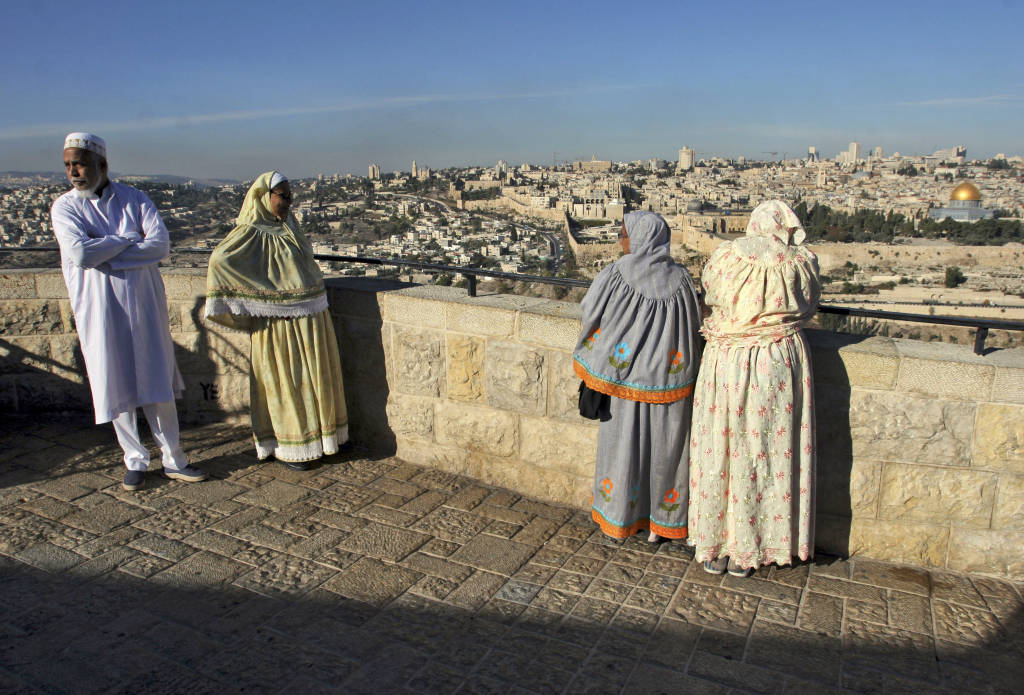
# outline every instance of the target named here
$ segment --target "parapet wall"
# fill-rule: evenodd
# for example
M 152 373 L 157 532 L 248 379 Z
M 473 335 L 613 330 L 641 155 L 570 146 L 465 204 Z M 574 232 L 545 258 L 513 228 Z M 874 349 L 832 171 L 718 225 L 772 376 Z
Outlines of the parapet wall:
M 873 337 L 865 338 L 812 331 L 819 452 L 817 491 L 817 547 L 829 552 L 1024 579 L 1024 359 L 1024 350 L 1004 350 L 977 357 L 966 347 Z M 571 353 L 579 328 L 579 306 L 571 303 L 507 295 L 467 297 L 461 289 L 347 278 L 327 282 L 340 345 L 353 439 L 368 446 L 391 449 L 408 461 L 470 476 L 538 498 L 587 507 L 590 493 L 598 427 L 576 415 L 577 380 L 571 370 Z M 6 271 L 0 275 L 0 407 L 6 412 L 48 412 L 57 409 L 83 410 L 91 407 L 63 282 L 58 271 Z M 164 274 L 171 316 L 171 327 L 187 389 L 180 411 L 185 423 L 248 419 L 248 337 L 201 323 L 205 279 L 200 271 L 168 271 Z
M 850 262 L 867 267 L 887 262 L 891 264 L 914 267 L 941 266 L 958 266 L 971 269 L 976 266 L 1001 268 L 1021 266 L 1024 262 L 1024 245 L 1014 243 L 997 246 L 930 245 L 901 245 L 887 246 L 876 243 L 837 243 L 828 242 L 808 244 L 809 248 L 817 255 L 822 272 L 827 273 Z M 709 256 L 726 238 L 701 229 L 691 227 L 682 222 L 684 217 L 679 215 L 676 219 L 677 229 L 672 236 L 673 251 L 680 244 Z

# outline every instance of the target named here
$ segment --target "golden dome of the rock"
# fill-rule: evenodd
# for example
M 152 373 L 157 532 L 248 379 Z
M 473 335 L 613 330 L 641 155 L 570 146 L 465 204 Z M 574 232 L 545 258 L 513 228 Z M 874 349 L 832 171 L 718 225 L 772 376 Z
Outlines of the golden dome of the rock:
M 971 183 L 964 181 L 954 188 L 950 195 L 950 201 L 981 201 L 981 196 L 979 189 Z

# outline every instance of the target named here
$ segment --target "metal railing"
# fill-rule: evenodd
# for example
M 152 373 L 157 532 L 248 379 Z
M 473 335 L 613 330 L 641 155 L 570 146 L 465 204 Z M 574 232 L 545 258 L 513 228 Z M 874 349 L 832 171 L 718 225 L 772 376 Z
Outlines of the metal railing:
M 399 267 L 461 275 L 466 278 L 468 296 L 477 297 L 477 277 L 483 277 L 508 280 L 516 282 L 534 282 L 566 287 L 590 287 L 590 281 L 576 279 L 513 273 L 475 267 L 453 266 L 401 259 L 314 253 L 316 260 Z M 963 326 L 975 329 L 974 354 L 984 354 L 986 339 L 990 330 L 1024 331 L 1024 322 L 982 318 L 907 313 L 868 309 L 830 304 L 819 304 L 819 313 L 843 316 L 944 325 Z M 57 246 L 0 248 L 0 251 L 59 251 Z M 213 249 L 205 248 L 185 247 L 173 249 L 180 253 L 210 253 Z

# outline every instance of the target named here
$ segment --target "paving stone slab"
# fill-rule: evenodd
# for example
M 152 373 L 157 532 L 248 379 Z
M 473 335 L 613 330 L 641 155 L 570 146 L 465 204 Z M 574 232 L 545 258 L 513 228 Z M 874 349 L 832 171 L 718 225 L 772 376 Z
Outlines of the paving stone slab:
M 506 577 L 494 573 L 478 570 L 464 581 L 446 597 L 446 602 L 460 607 L 477 610 L 490 599 L 506 581 Z
M 393 565 L 386 564 L 374 558 L 363 558 L 357 562 L 325 582 L 322 587 L 335 593 L 376 606 L 383 606 L 404 592 L 422 577 L 422 573 Z
M 18 552 L 14 557 L 23 562 L 48 572 L 59 572 L 66 571 L 83 562 L 83 556 L 50 543 L 38 543 Z
M 249 569 L 246 565 L 210 552 L 200 551 L 163 571 L 153 576 L 173 586 L 194 587 L 216 586 L 230 581 Z
M 471 539 L 450 556 L 453 561 L 508 576 L 516 572 L 530 557 L 532 553 L 532 548 L 517 542 L 483 535 L 479 535 Z
M 812 592 L 807 592 L 799 609 L 797 624 L 800 628 L 825 636 L 838 637 L 841 631 L 843 616 L 843 598 Z
M 429 513 L 412 526 L 413 530 L 428 534 L 437 538 L 462 544 L 472 539 L 489 525 L 490 520 L 474 512 L 468 512 L 447 507 L 441 507 Z
M 273 597 L 297 596 L 319 585 L 337 573 L 336 569 L 313 561 L 288 555 L 281 555 L 234 579 L 235 585 L 254 592 Z
M 337 545 L 338 549 L 394 562 L 401 560 L 431 539 L 428 534 L 373 522 L 371 522 L 363 527 L 352 532 Z
M 683 583 L 668 608 L 670 616 L 722 630 L 743 633 L 748 631 L 755 617 L 760 598 L 718 588 Z
M 248 505 L 262 507 L 273 510 L 279 510 L 300 500 L 312 494 L 310 490 L 297 485 L 277 480 L 272 480 L 262 485 L 249 490 L 235 497 L 235 501 Z

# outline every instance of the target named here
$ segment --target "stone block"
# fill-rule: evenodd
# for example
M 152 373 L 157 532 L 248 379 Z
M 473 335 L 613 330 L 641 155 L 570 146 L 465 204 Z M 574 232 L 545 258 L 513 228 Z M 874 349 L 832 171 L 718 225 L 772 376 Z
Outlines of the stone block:
M 243 418 L 248 422 L 250 397 L 248 376 L 237 375 L 233 376 L 219 374 L 207 375 L 195 375 L 185 373 L 183 377 L 185 382 L 185 388 L 179 408 L 179 413 L 182 420 L 189 423 L 214 422 L 221 418 L 236 420 Z
M 470 452 L 460 446 L 445 446 L 433 442 L 417 440 L 399 435 L 396 439 L 396 448 L 395 455 L 405 461 L 430 468 L 461 475 L 469 473 L 469 460 Z
M 16 400 L 20 412 L 48 412 L 93 411 L 91 392 L 87 384 L 74 382 L 50 373 L 23 374 L 16 380 Z
M 1000 475 L 998 481 L 995 508 L 992 520 L 992 529 L 1007 529 L 1024 530 L 1024 475 L 1016 475 L 1004 473 Z
M 870 391 L 855 389 L 850 393 L 849 424 L 853 457 L 878 460 L 928 463 L 949 466 L 968 466 L 976 409 L 974 404 L 938 400 L 908 395 L 898 392 Z M 831 418 L 842 418 L 843 414 L 834 412 L 825 414 Z
M 205 298 L 200 298 L 192 302 L 181 302 L 169 303 L 169 312 L 177 311 L 179 315 L 180 331 L 188 333 L 203 330 L 205 320 L 203 316 L 205 307 Z
M 486 353 L 486 395 L 488 404 L 501 408 L 529 414 L 544 414 L 546 407 L 547 384 L 543 353 L 512 342 L 502 341 L 488 341 Z
M 250 368 L 251 336 L 246 333 L 224 330 L 209 330 L 206 335 L 206 355 L 197 355 L 201 359 L 205 358 L 209 366 L 213 368 L 215 374 L 249 374 Z
M 35 296 L 41 299 L 68 299 L 67 288 L 62 273 L 58 271 L 50 272 L 37 272 L 35 276 Z
M 74 315 L 70 300 L 63 299 L 58 301 L 59 305 L 59 314 L 63 333 L 76 333 L 76 324 Z
M 811 341 L 815 347 L 812 354 L 812 359 L 815 381 L 846 387 L 857 387 L 883 389 L 893 389 L 896 383 L 900 359 L 892 340 L 887 338 L 873 338 L 851 345 L 844 344 L 844 339 L 848 336 L 835 335 L 829 339 L 823 339 L 816 333 Z
M 0 272 L 0 297 L 7 299 L 28 299 L 37 297 L 35 278 L 36 270 L 5 270 Z
M 819 455 L 815 493 L 817 511 L 847 517 L 855 515 L 875 518 L 879 493 L 882 464 L 873 461 L 855 460 L 844 465 L 833 459 Z M 819 443 L 819 450 L 823 447 Z
M 0 411 L 8 413 L 18 413 L 25 412 L 19 406 L 17 395 L 17 384 L 18 378 L 3 374 L 0 378 Z
M 424 440 L 429 440 L 433 438 L 433 403 L 432 399 L 393 393 L 389 398 L 386 408 L 389 426 L 397 436 L 404 436 Z
M 579 415 L 578 403 L 580 379 L 572 369 L 572 353 L 552 350 L 546 353 L 545 360 L 547 367 L 547 379 L 548 387 L 546 412 L 548 416 L 580 423 L 592 423 Z
M 949 569 L 965 572 L 985 574 L 1008 578 L 1018 582 L 1024 580 L 1024 557 L 1018 549 L 1024 547 L 1024 531 L 955 528 L 953 532 L 949 556 Z
M 522 416 L 520 420 L 521 442 L 521 458 L 539 467 L 560 471 L 579 477 L 587 477 L 592 475 L 594 471 L 598 432 L 597 428 L 554 421 L 547 418 Z
M 484 306 L 476 306 L 459 303 L 449 303 L 444 305 L 446 325 L 448 331 L 478 335 L 500 337 L 510 337 L 514 335 L 516 315 L 515 311 Z
M 416 297 L 404 296 L 400 293 L 388 293 L 381 296 L 380 304 L 382 318 L 386 321 L 412 325 L 423 328 L 445 329 L 445 303 L 441 301 Z
M 992 401 L 1001 402 L 1024 403 L 1024 368 L 1002 367 L 996 366 L 992 389 Z
M 944 526 L 898 521 L 868 519 L 854 517 L 850 525 L 850 532 L 848 546 L 849 556 L 860 555 L 889 562 L 938 567 L 944 567 L 950 543 L 950 528 Z
M 345 317 L 334 320 L 336 337 L 338 341 L 343 371 L 345 375 L 346 382 L 376 384 L 376 389 L 387 380 L 387 369 L 390 347 L 391 325 L 372 320 L 364 320 L 352 317 Z
M 978 413 L 974 439 L 974 447 L 972 465 L 978 468 L 1024 473 L 1024 406 L 984 403 L 978 405 Z
M 956 360 L 923 359 L 905 356 L 901 359 L 897 386 L 900 391 L 921 393 L 932 396 L 971 401 L 984 401 L 989 399 L 994 379 L 995 370 L 992 366 Z M 954 346 L 942 345 L 951 350 Z
M 572 316 L 558 316 L 540 312 L 526 311 L 520 313 L 519 322 L 518 339 L 525 343 L 552 348 L 571 351 L 575 348 L 581 329 L 578 308 L 576 314 Z
M 390 361 L 389 382 L 396 391 L 413 395 L 437 397 L 441 395 L 444 378 L 444 360 L 442 350 L 443 334 L 437 331 L 401 327 L 396 325 L 392 331 L 392 352 Z
M 42 335 L 65 332 L 61 312 L 59 300 L 19 299 L 2 301 L 0 312 L 0 335 L 8 336 L 27 335 Z
M 359 317 L 365 319 L 382 320 L 381 302 L 384 295 L 371 291 L 358 291 L 333 287 L 328 284 L 328 299 L 332 314 L 339 316 Z
M 484 396 L 484 369 L 485 339 L 451 333 L 447 337 L 447 375 L 448 399 L 473 402 L 482 400 Z
M 191 299 L 193 296 L 193 279 L 191 275 L 180 272 L 164 272 L 162 275 L 166 295 L 168 299 L 178 300 L 185 299 Z M 205 295 L 205 279 L 203 285 L 203 292 Z
M 929 466 L 888 463 L 883 466 L 879 507 L 879 519 L 907 520 L 940 524 L 950 522 L 954 525 L 975 528 L 989 528 L 995 499 L 997 474 Z
M 441 444 L 450 445 L 503 457 L 513 456 L 518 453 L 519 439 L 517 417 L 512 413 L 481 406 L 442 402 L 437 405 L 435 415 L 436 440 Z
M 592 482 L 592 471 L 585 477 L 557 470 L 535 466 L 522 461 L 505 459 L 473 452 L 468 459 L 468 475 L 489 484 L 513 490 L 518 494 L 561 505 L 567 505 L 582 509 L 589 505 Z
M 69 334 L 51 335 L 49 339 L 49 352 L 51 361 L 50 368 L 51 372 L 74 383 L 84 383 L 86 378 L 84 358 L 81 352 L 80 343 L 77 333 Z
M 0 342 L 0 368 L 5 373 L 16 373 L 49 372 L 51 365 L 50 344 L 48 336 L 5 336 Z

